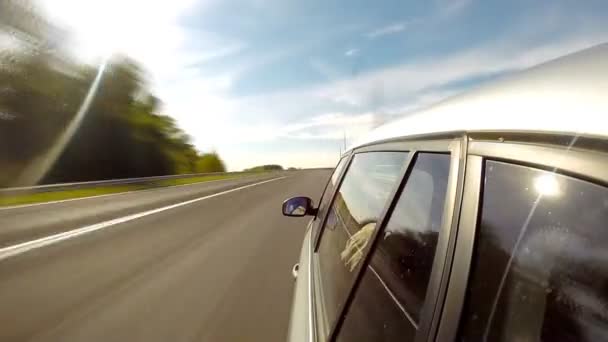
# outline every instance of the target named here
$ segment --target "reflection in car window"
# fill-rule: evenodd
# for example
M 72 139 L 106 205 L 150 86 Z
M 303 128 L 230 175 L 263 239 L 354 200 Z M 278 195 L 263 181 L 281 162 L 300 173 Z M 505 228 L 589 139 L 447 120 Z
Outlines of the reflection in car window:
M 325 211 L 331 200 L 331 197 L 337 184 L 339 180 L 338 178 L 348 159 L 348 157 L 343 157 L 340 161 L 336 167 L 326 186 L 325 190 L 322 196 L 318 210 L 317 217 L 322 218 L 324 217 Z
M 415 338 L 421 309 L 424 301 L 429 280 L 439 233 L 442 222 L 449 173 L 450 155 L 423 153 L 417 156 L 416 161 L 405 186 L 384 231 L 380 234 L 378 242 L 373 252 L 371 264 L 367 267 L 361 283 L 349 308 L 338 336 L 338 341 L 401 341 Z
M 595 184 L 541 170 L 494 161 L 486 161 L 481 214 L 470 281 L 460 334 L 461 341 L 608 341 L 608 229 L 608 189 Z
M 407 156 L 407 152 L 372 152 L 355 155 L 329 211 L 319 248 L 319 276 L 322 289 L 320 294 L 324 307 L 320 308 L 321 317 L 325 319 L 325 327 L 330 327 L 334 322 L 349 291 L 355 276 L 355 270 L 359 264 L 373 232 L 380 215 L 398 181 L 399 177 L 402 173 Z

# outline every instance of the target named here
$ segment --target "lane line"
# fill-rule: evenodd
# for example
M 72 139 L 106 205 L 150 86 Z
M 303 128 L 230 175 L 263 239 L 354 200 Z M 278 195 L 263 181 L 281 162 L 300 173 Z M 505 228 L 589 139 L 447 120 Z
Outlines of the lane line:
M 161 212 L 187 205 L 204 200 L 216 197 L 241 190 L 263 184 L 287 178 L 287 176 L 276 178 L 235 188 L 217 193 L 170 205 L 114 219 L 56 234 L 42 238 L 37 239 L 2 248 L 0 248 L 0 261 L 29 251 L 69 239 L 74 238 L 87 233 L 99 230 Z
M 59 200 L 44 202 L 31 203 L 18 205 L 0 207 L 0 211 L 4 210 L 17 209 L 36 206 L 61 203 L 74 201 L 92 199 L 120 195 L 133 193 L 138 192 L 140 193 L 150 191 L 179 187 L 199 185 L 205 183 L 210 183 L 224 181 L 247 179 L 256 177 L 259 175 L 251 175 L 251 176 L 228 178 L 226 179 L 221 179 L 208 181 L 204 181 L 193 183 L 176 185 L 162 186 L 154 188 L 135 190 L 98 195 L 89 196 Z

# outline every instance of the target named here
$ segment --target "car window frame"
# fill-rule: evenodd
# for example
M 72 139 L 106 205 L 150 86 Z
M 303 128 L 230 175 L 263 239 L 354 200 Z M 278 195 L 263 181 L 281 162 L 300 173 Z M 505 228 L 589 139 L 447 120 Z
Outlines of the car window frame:
M 331 193 L 327 193 L 330 199 L 328 203 L 329 208 L 333 203 L 335 195 L 342 182 L 342 180 L 352 161 L 352 153 L 344 153 L 340 158 L 338 162 L 334 168 L 332 173 L 328 179 L 326 183 L 323 191 L 319 199 L 318 206 L 320 206 L 323 199 L 330 184 L 333 173 L 342 161 L 342 160 L 346 161 L 344 165 L 337 176 L 336 181 L 336 185 Z M 311 228 L 313 232 L 312 240 L 311 240 L 313 248 L 312 252 L 316 251 L 316 247 L 319 239 L 321 235 L 321 231 L 326 219 L 327 211 L 326 209 L 322 217 L 318 215 L 319 211 L 318 210 L 313 219 L 313 224 Z
M 481 214 L 485 160 L 493 160 L 554 172 L 558 174 L 591 182 L 608 188 L 608 170 L 602 166 L 608 165 L 608 150 L 579 148 L 576 143 L 579 136 L 573 136 L 556 134 L 552 136 L 569 139 L 571 143 L 566 145 L 557 145 L 549 143 L 530 143 L 525 137 L 537 137 L 535 133 L 521 134 L 519 141 L 505 141 L 502 134 L 497 134 L 495 139 L 490 139 L 485 135 L 480 140 L 469 137 L 466 154 L 466 164 L 464 172 L 464 185 L 456 242 L 444 307 L 441 313 L 435 334 L 429 334 L 427 341 L 441 340 L 450 341 L 457 339 L 469 281 L 474 248 Z M 593 136 L 583 138 L 594 140 Z M 602 146 L 601 138 L 597 138 Z
M 315 336 L 323 336 L 332 341 L 336 324 L 330 327 L 321 326 L 319 319 L 317 319 L 318 311 L 324 304 L 317 294 L 321 285 L 318 280 L 320 277 L 318 276 L 319 268 L 318 249 L 320 245 L 326 223 L 330 210 L 327 210 L 323 218 L 319 223 L 317 238 L 311 252 L 312 278 L 311 282 L 313 289 L 313 308 L 315 323 Z M 392 202 L 399 185 L 408 169 L 411 164 L 412 159 L 412 155 L 408 149 L 403 149 L 403 146 L 391 145 L 389 150 L 384 144 L 379 144 L 360 150 L 356 149 L 350 152 L 348 161 L 333 192 L 329 207 L 333 205 L 344 178 L 350 168 L 355 155 L 362 153 L 387 152 L 398 152 L 409 153 L 406 159 L 405 166 L 399 176 L 395 186 L 391 191 L 387 201 L 389 204 Z M 367 261 L 367 252 L 361 262 L 353 272 L 355 280 L 354 283 L 359 283 L 362 266 Z M 379 216 L 379 223 L 382 223 L 388 206 L 386 204 Z M 340 322 L 344 313 L 345 305 L 339 313 L 337 322 Z M 352 285 L 348 292 L 346 302 L 349 303 L 349 297 L 353 290 Z M 376 232 L 372 236 L 371 240 L 375 239 Z
M 318 246 L 329 210 L 325 210 L 323 216 L 315 215 L 311 229 L 311 240 L 309 246 L 309 275 L 308 279 L 309 299 L 309 326 L 312 331 L 309 331 L 310 341 L 319 341 L 319 337 L 322 333 L 317 316 L 317 307 L 323 304 L 319 302 L 318 289 L 319 286 L 318 281 L 319 277 L 315 275 L 318 263 L 318 259 L 314 257 L 317 250 Z M 336 194 L 342 183 L 344 176 L 350 167 L 353 157 L 352 151 L 346 151 L 340 158 L 334 169 L 335 170 L 343 159 L 345 163 L 337 178 L 336 184 L 331 193 L 326 194 L 331 197 L 328 204 L 330 208 L 335 199 Z M 324 190 L 319 200 L 319 206 L 324 196 L 332 176 L 333 176 L 333 171 L 327 182 Z
M 371 238 L 372 244 L 365 254 L 360 264 L 355 271 L 355 280 L 347 295 L 346 300 L 335 324 L 331 327 L 319 327 L 316 317 L 318 305 L 322 305 L 317 295 L 313 295 L 315 323 L 315 336 L 325 337 L 330 341 L 335 340 L 346 311 L 353 299 L 365 269 L 370 262 L 371 254 L 380 232 L 387 223 L 391 212 L 395 206 L 411 170 L 417 153 L 445 153 L 450 154 L 450 173 L 444 206 L 443 219 L 425 301 L 422 312 L 416 341 L 422 341 L 426 340 L 433 318 L 443 304 L 443 294 L 445 294 L 445 268 L 451 258 L 455 235 L 454 230 L 462 193 L 464 159 L 462 154 L 466 141 L 461 134 L 444 137 L 432 137 L 425 139 L 380 142 L 360 147 L 350 151 L 348 163 L 343 171 L 330 203 L 333 204 L 337 192 L 345 175 L 350 167 L 353 156 L 360 153 L 379 152 L 409 152 L 406 164 L 399 177 L 379 218 L 379 222 Z M 312 250 L 312 261 L 313 269 L 311 283 L 316 292 L 319 285 L 315 280 L 315 274 L 318 270 L 318 248 L 324 231 L 327 215 L 319 220 L 319 233 Z M 327 329 L 327 334 L 323 330 Z

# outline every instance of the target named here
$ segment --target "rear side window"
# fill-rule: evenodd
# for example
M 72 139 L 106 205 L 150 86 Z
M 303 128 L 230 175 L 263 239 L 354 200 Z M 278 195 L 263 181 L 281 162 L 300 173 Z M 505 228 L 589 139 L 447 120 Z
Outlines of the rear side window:
M 371 262 L 366 269 L 351 305 L 348 309 L 338 336 L 338 341 L 406 341 L 413 340 L 417 332 L 420 315 L 425 299 L 436 249 L 440 229 L 442 224 L 450 165 L 450 156 L 446 154 L 421 153 L 417 156 L 414 166 L 384 231 L 380 233 L 379 239 L 373 252 Z
M 488 160 L 485 164 L 485 179 L 477 238 L 467 296 L 463 312 L 460 341 L 608 341 L 608 189 L 589 182 L 532 168 Z
M 334 324 L 354 281 L 357 267 L 361 261 L 375 228 L 376 224 L 394 189 L 404 169 L 407 156 L 407 152 L 369 152 L 355 155 L 345 175 L 341 185 L 329 210 L 318 250 L 319 271 L 317 275 L 321 288 L 318 294 L 322 304 L 319 309 L 321 317 L 328 328 Z

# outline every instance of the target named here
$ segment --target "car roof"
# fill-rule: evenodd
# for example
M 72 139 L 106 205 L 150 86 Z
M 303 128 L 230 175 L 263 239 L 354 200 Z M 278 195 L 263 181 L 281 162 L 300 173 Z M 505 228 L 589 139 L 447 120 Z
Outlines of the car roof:
M 502 131 L 562 133 L 608 137 L 608 42 L 533 67 L 467 93 L 456 96 L 425 109 L 408 114 L 401 118 L 374 129 L 352 146 L 354 148 L 380 141 L 418 136 L 456 132 L 491 132 Z

